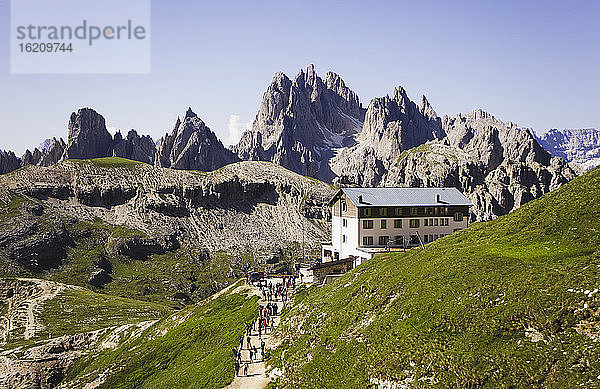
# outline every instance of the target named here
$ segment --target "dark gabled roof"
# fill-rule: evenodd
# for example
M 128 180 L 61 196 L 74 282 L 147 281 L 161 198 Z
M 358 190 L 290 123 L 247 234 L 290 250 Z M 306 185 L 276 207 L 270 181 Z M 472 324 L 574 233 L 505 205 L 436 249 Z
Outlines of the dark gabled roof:
M 338 191 L 332 200 L 333 202 L 342 192 L 346 195 L 354 205 L 358 207 L 381 206 L 442 206 L 446 205 L 453 206 L 474 206 L 460 191 L 455 188 L 391 188 L 343 188 Z

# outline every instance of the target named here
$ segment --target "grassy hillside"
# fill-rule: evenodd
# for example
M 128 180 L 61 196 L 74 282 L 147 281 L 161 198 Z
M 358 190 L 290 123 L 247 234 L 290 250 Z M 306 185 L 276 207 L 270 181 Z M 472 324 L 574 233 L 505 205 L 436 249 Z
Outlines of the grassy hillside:
M 310 288 L 296 298 L 297 305 L 284 316 L 280 329 L 283 342 L 275 351 L 271 366 L 283 369 L 280 387 L 333 388 L 363 388 L 375 383 L 396 382 L 418 387 L 436 386 L 443 387 L 597 387 L 600 377 L 600 299 L 598 293 L 600 286 L 600 169 L 596 169 L 555 191 L 527 204 L 509 215 L 487 223 L 481 223 L 411 252 L 379 256 L 323 288 Z
M 139 337 L 124 343 L 115 349 L 103 350 L 95 350 L 77 360 L 68 372 L 64 382 L 72 386 L 79 387 L 93 380 L 101 373 L 107 377 L 99 387 L 106 388 L 162 388 L 169 387 L 220 388 L 230 383 L 235 375 L 231 348 L 238 345 L 244 331 L 243 324 L 256 316 L 256 296 L 248 296 L 243 290 L 235 289 L 244 283 L 240 281 L 223 294 L 178 312 L 146 329 Z
M 57 284 L 53 285 L 46 298 L 41 298 L 41 288 L 36 280 L 27 280 L 5 279 L 3 283 L 3 287 L 15 290 L 22 295 L 17 297 L 18 303 L 13 300 L 10 312 L 8 301 L 0 300 L 1 309 L 0 316 L 4 324 L 10 321 L 10 325 L 1 329 L 6 337 L 0 345 L 0 350 L 8 350 L 20 346 L 25 346 L 20 352 L 34 345 L 40 345 L 50 338 L 55 338 L 65 335 L 71 335 L 129 324 L 133 324 L 163 318 L 174 312 L 172 308 L 162 305 L 98 293 L 86 289 Z M 24 337 L 27 324 L 34 324 L 35 330 L 29 340 Z M 28 308 L 32 310 L 35 323 L 30 323 L 28 319 Z

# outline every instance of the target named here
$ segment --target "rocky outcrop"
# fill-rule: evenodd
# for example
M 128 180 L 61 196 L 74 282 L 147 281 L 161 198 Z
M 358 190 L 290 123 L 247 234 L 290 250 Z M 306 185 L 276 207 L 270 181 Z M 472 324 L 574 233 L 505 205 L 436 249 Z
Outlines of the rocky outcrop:
M 420 145 L 430 140 L 443 138 L 444 134 L 440 120 L 424 95 L 419 106 L 411 101 L 402 87 L 397 87 L 392 95 L 373 99 L 370 103 L 365 116 L 365 120 L 362 132 L 357 137 L 357 142 L 355 146 L 344 149 L 335 157 L 332 164 L 333 170 L 337 175 L 336 182 L 343 185 L 356 184 L 363 186 L 374 186 L 378 184 L 385 173 L 404 151 Z
M 301 70 L 292 81 L 284 73 L 276 73 L 265 93 L 251 130 L 243 133 L 240 142 L 232 148 L 240 159 L 270 161 L 285 167 L 295 172 L 328 181 L 332 180 L 335 175 L 331 170 L 329 163 L 337 149 L 353 145 L 355 136 L 361 129 L 364 118 L 364 111 L 356 94 L 347 87 L 341 77 L 330 71 L 324 80 L 316 74 L 313 65 L 309 65 L 306 71 Z
M 154 164 L 156 151 L 156 147 L 155 143 L 149 135 L 140 136 L 136 131 L 132 129 L 128 133 L 126 138 L 123 138 L 119 130 L 114 136 L 112 148 L 112 156 L 124 158 L 142 162 L 150 164 Z
M 403 153 L 385 175 L 380 185 L 387 186 L 448 186 L 457 187 L 474 203 L 473 212 L 474 220 L 486 220 L 508 213 L 529 201 L 557 188 L 577 175 L 565 161 L 557 157 L 553 157 L 538 144 L 530 130 L 520 129 L 512 123 L 503 123 L 484 111 L 478 110 L 464 115 L 458 115 L 452 118 L 444 117 L 442 121 L 443 128 L 447 135 L 443 139 L 429 142 Z
M 27 270 L 34 271 L 45 270 L 58 267 L 66 256 L 66 251 L 71 242 L 71 237 L 60 219 L 48 214 L 42 224 L 40 218 L 43 213 L 43 207 L 35 204 L 27 204 L 19 209 L 19 214 L 6 222 L 0 230 L 0 254 L 6 257 L 12 264 L 17 263 Z M 19 274 L 18 269 L 4 269 L 10 272 L 16 270 L 15 274 Z
M 541 145 L 554 156 L 560 157 L 569 162 L 577 164 L 585 171 L 600 165 L 600 130 L 591 128 L 589 129 L 563 129 L 565 130 L 552 129 L 540 136 L 538 140 Z
M 160 141 L 157 149 L 156 162 L 157 166 L 186 170 L 194 170 L 211 171 L 238 160 L 236 156 L 229 150 L 224 147 L 222 143 L 216 136 L 194 112 L 189 108 L 184 117 L 183 121 L 178 118 L 174 128 L 171 134 L 166 134 Z
M 60 161 L 65 151 L 66 145 L 61 137 L 58 141 L 56 138 L 52 138 L 45 141 L 40 148 L 34 148 L 33 152 L 27 150 L 21 158 L 21 166 L 31 165 L 46 166 L 50 166 L 55 164 Z
M 151 238 L 143 238 L 135 236 L 125 239 L 114 245 L 114 253 L 117 255 L 124 255 L 137 260 L 147 260 L 150 255 L 155 254 L 163 254 L 169 251 L 173 251 L 179 248 L 180 246 L 175 233 L 171 233 L 170 235 L 161 237 Z
M 112 141 L 112 137 L 107 130 L 104 117 L 90 108 L 82 108 L 77 111 L 72 113 L 68 125 L 68 140 L 66 149 L 62 159 L 86 159 L 104 157 L 111 155 Z
M 65 161 L 48 168 L 31 166 L 0 178 L 0 201 L 16 195 L 33 197 L 43 208 L 44 214 L 61 216 L 65 221 L 75 216 L 80 220 L 94 221 L 98 218 L 111 225 L 123 225 L 146 233 L 150 238 L 141 237 L 124 240 L 114 245 L 120 254 L 141 260 L 154 253 L 162 253 L 171 250 L 178 245 L 197 248 L 211 252 L 249 246 L 261 248 L 283 247 L 292 242 L 305 241 L 316 248 L 319 241 L 326 238 L 329 228 L 327 221 L 327 202 L 334 191 L 329 185 L 303 177 L 271 163 L 250 161 L 227 165 L 221 169 L 207 173 L 160 168 L 141 163 L 133 168 L 104 168 L 85 161 Z M 18 222 L 24 226 L 42 225 L 39 218 L 21 216 L 29 222 Z M 21 241 L 36 231 L 32 226 L 29 233 L 23 230 Z M 0 249 L 0 255 L 8 255 L 8 251 Z
M 6 151 L 0 150 L 0 174 L 8 173 L 19 168 L 20 166 L 20 161 L 12 151 Z

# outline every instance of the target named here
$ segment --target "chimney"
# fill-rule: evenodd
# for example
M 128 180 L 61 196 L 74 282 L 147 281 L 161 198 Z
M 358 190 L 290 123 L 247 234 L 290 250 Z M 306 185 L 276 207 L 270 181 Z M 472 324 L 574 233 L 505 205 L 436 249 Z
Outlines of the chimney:
M 359 204 L 362 204 L 363 202 L 363 198 L 361 194 L 360 196 L 359 194 L 358 199 Z
M 436 194 L 436 201 L 437 203 L 441 203 L 441 198 L 440 194 Z

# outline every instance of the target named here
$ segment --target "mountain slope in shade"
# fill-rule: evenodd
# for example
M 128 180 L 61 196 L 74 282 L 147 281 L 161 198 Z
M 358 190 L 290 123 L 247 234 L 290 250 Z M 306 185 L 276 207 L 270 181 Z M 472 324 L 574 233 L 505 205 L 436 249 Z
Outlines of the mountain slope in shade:
M 331 182 L 335 175 L 331 170 L 329 162 L 337 150 L 355 144 L 354 137 L 361 129 L 365 112 L 356 94 L 347 87 L 339 75 L 329 71 L 324 80 L 317 75 L 312 64 L 305 70 L 301 70 L 292 81 L 284 73 L 276 73 L 265 93 L 251 130 L 243 133 L 240 142 L 232 148 L 240 159 L 272 161 L 300 174 L 307 175 Z
M 10 172 L 19 168 L 20 166 L 20 161 L 18 157 L 12 151 L 8 151 L 0 150 L 0 174 L 4 174 Z
M 569 162 L 575 163 L 580 166 L 585 170 L 587 170 L 600 165 L 600 130 L 591 128 L 589 129 L 563 129 L 565 130 L 552 129 L 537 138 L 540 144 L 554 156 L 558 156 Z
M 217 169 L 227 164 L 238 161 L 237 157 L 229 150 L 224 147 L 222 143 L 217 137 L 193 111 L 189 107 L 182 121 L 178 118 L 175 126 L 171 134 L 167 134 L 161 139 L 157 148 L 156 162 L 157 166 L 188 170 L 198 170 L 209 171 Z
M 112 137 L 107 129 L 104 117 L 91 108 L 82 108 L 77 111 L 72 113 L 68 125 L 68 137 L 67 146 L 63 158 L 66 159 L 81 159 L 105 157 L 111 155 L 112 141 Z

